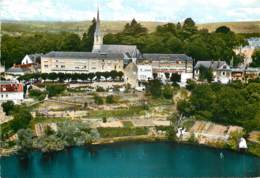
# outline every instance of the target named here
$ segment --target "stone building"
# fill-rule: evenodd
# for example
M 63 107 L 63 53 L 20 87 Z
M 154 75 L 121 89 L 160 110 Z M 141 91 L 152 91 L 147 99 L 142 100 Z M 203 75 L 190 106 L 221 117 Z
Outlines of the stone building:
M 169 78 L 174 73 L 181 75 L 181 80 L 184 84 L 185 83 L 187 79 L 192 79 L 193 75 L 193 62 L 192 58 L 184 54 L 151 54 L 145 53 L 147 54 L 143 54 L 143 59 L 151 62 L 153 73 L 157 74 L 157 77 L 162 79 L 166 79 L 166 73 L 169 73 Z
M 116 54 L 112 53 L 106 54 L 87 52 L 57 52 L 53 51 L 43 56 L 41 60 L 41 72 L 44 73 L 49 73 L 53 72 L 58 73 L 90 73 L 111 71 L 114 70 L 119 71 L 123 71 L 123 54 L 117 53 Z

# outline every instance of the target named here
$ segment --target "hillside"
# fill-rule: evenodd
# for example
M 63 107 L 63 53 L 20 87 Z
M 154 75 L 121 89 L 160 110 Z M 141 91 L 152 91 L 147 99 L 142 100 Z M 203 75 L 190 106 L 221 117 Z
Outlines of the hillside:
M 21 33 L 21 32 L 25 33 L 38 32 L 59 32 L 63 31 L 70 32 L 74 32 L 80 34 L 87 31 L 88 28 L 91 23 L 91 21 L 68 22 L 53 22 L 33 21 L 2 21 L 2 34 L 9 34 L 16 35 Z M 260 33 L 260 21 L 253 21 L 249 22 L 226 22 L 214 23 L 198 24 L 199 29 L 206 28 L 210 31 L 214 30 L 220 26 L 225 25 L 229 27 L 237 33 Z M 121 31 L 127 22 L 125 21 L 103 21 L 101 25 L 103 33 L 116 33 Z M 150 32 L 155 30 L 156 26 L 164 24 L 163 22 L 141 22 L 144 26 L 148 28 Z

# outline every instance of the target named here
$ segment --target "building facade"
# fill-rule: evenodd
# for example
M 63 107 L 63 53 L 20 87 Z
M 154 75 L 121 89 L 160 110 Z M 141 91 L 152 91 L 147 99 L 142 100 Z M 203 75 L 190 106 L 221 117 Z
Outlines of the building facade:
M 138 63 L 137 66 L 137 77 L 139 81 L 147 81 L 153 79 L 153 71 L 151 63 Z
M 167 79 L 166 73 L 168 73 L 169 79 L 173 73 L 178 73 L 181 77 L 181 82 L 185 83 L 188 79 L 192 79 L 193 75 L 193 62 L 192 58 L 184 54 L 151 54 L 145 53 L 147 54 L 143 54 L 143 59 L 146 60 L 151 61 L 152 69 L 153 74 L 156 74 L 158 78 L 163 79 L 163 80 Z
M 23 85 L 20 83 L 9 81 L 1 81 L 0 84 L 0 102 L 3 101 L 14 101 L 15 103 L 20 101 L 24 99 Z
M 105 72 L 114 70 L 119 71 L 123 71 L 123 54 L 105 54 L 86 52 L 54 52 L 54 51 L 44 55 L 41 59 L 41 72 L 44 73 L 53 73 L 51 72 L 60 73 L 86 73 Z

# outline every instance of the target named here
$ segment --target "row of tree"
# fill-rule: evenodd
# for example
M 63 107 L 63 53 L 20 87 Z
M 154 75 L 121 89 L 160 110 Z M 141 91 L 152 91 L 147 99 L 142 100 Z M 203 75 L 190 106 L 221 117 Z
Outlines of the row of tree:
M 84 33 L 82 37 L 74 33 L 63 32 L 59 33 L 48 33 L 44 32 L 40 33 L 30 33 L 30 35 L 26 34 L 18 35 L 20 36 L 6 35 L 6 34 L 2 36 L 1 51 L 1 61 L 6 67 L 10 67 L 14 64 L 19 64 L 23 58 L 26 54 L 41 53 L 46 53 L 52 51 L 91 51 L 93 44 L 95 25 L 95 21 L 94 19 L 92 25 L 89 27 L 88 32 Z
M 234 61 L 234 64 L 238 64 L 243 58 L 243 56 L 236 55 L 233 50 L 234 48 L 248 44 L 244 35 L 236 34 L 227 27 L 220 27 L 214 32 L 210 32 L 206 29 L 199 30 L 194 22 L 191 18 L 187 18 L 183 24 L 179 23 L 176 24 L 170 23 L 164 25 L 158 26 L 154 32 L 148 34 L 148 30 L 134 19 L 133 19 L 131 23 L 127 23 L 121 33 L 113 34 L 108 34 L 104 36 L 104 44 L 135 44 L 142 52 L 155 53 L 185 53 L 197 60 L 212 60 L 210 59 L 218 60 L 220 59 L 229 62 L 233 57 Z M 84 33 L 82 37 L 79 36 L 73 33 L 38 33 L 30 35 L 11 36 L 7 35 L 3 35 L 1 48 L 2 56 L 2 62 L 8 67 L 12 66 L 15 63 L 20 63 L 22 59 L 26 54 L 37 53 L 44 53 L 55 50 L 68 51 L 92 51 L 96 21 L 93 19 L 92 24 L 89 28 L 87 33 Z
M 46 80 L 57 81 L 57 80 L 61 82 L 68 81 L 77 81 L 79 80 L 84 81 L 88 81 L 92 82 L 93 80 L 98 81 L 100 81 L 103 77 L 106 81 L 107 80 L 109 79 L 114 81 L 118 80 L 122 81 L 123 79 L 124 73 L 120 71 L 118 71 L 112 70 L 114 71 L 106 72 L 87 73 L 75 73 L 71 74 L 67 73 L 41 73 L 27 74 L 19 77 L 18 79 L 21 81 L 25 80 L 26 81 L 33 79 L 38 81 L 39 80 L 41 79 L 45 81 Z
M 104 39 L 104 43 L 109 44 L 136 44 L 142 52 L 153 53 L 183 53 L 187 54 L 192 57 L 196 60 L 219 60 L 219 59 L 227 61 L 229 63 L 232 58 L 234 59 L 234 65 L 236 65 L 242 61 L 243 57 L 235 54 L 233 50 L 238 47 L 243 46 L 248 44 L 244 36 L 242 35 L 236 34 L 227 27 L 223 26 L 218 28 L 214 32 L 210 32 L 206 29 L 198 29 L 195 23 L 191 18 L 187 18 L 182 25 L 181 23 L 174 24 L 170 23 L 157 27 L 155 32 L 149 33 L 141 24 L 134 20 L 129 24 L 126 25 L 122 32 L 115 34 L 109 34 L 105 35 Z

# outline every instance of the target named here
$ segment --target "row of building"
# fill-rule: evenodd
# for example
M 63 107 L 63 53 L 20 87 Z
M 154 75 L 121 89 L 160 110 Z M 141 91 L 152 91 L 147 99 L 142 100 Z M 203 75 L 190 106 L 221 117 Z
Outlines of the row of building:
M 241 80 L 254 79 L 258 77 L 260 72 L 260 69 L 243 67 L 239 68 L 233 68 L 223 61 L 199 61 L 195 64 L 192 58 L 184 54 L 156 54 L 146 53 L 142 54 L 136 45 L 111 45 L 103 44 L 103 35 L 100 28 L 99 10 L 97 13 L 97 19 L 92 52 L 73 52 L 53 51 L 46 54 L 40 54 L 26 55 L 22 61 L 21 64 L 15 65 L 6 71 L 6 73 L 18 76 L 30 73 L 35 73 L 39 72 L 44 73 L 86 73 L 105 72 L 114 70 L 124 72 L 125 82 L 130 84 L 134 88 L 139 86 L 143 82 L 147 81 L 156 77 L 162 80 L 169 80 L 172 74 L 179 74 L 181 79 L 181 83 L 185 84 L 188 79 L 199 79 L 200 69 L 202 67 L 212 70 L 214 82 L 227 83 L 236 80 Z M 0 100 L 6 99 L 10 98 L 10 94 L 11 88 L 15 94 L 17 91 L 21 92 L 21 87 L 11 83 L 8 85 L 5 83 L 1 83 Z M 0 67 L 0 74 L 4 69 Z

